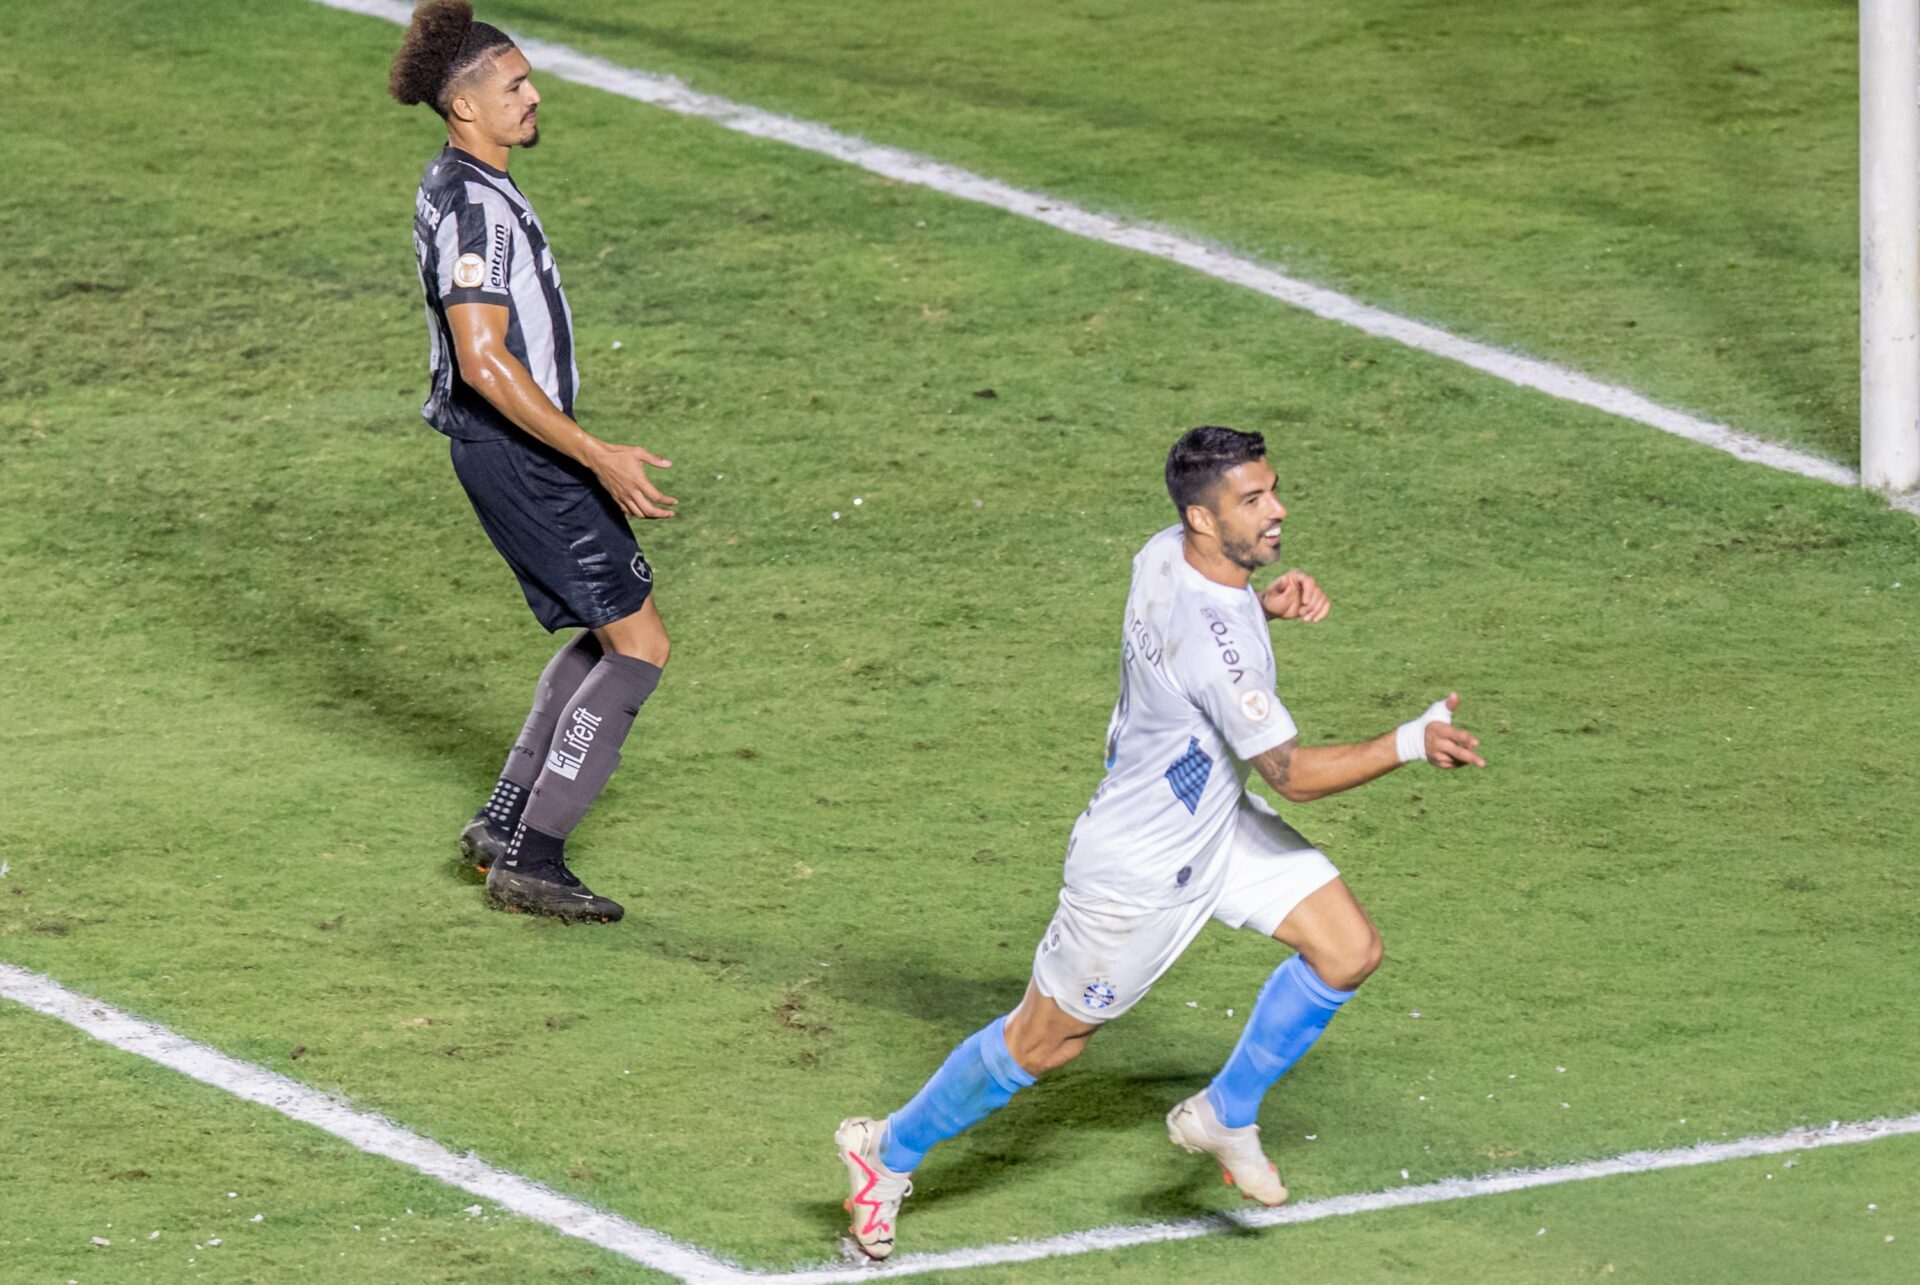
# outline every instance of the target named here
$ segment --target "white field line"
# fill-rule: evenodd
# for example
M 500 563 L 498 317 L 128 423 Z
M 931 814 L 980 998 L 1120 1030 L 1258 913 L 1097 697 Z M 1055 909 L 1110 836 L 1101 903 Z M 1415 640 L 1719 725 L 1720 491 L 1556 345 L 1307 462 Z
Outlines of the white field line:
M 316 1090 L 74 992 L 47 977 L 0 962 L 0 996 L 60 1020 L 101 1041 L 329 1133 L 361 1151 L 390 1159 L 518 1214 L 652 1268 L 698 1285 L 733 1285 L 753 1278 L 741 1269 L 645 1227 L 553 1191 L 524 1177 L 488 1165 L 473 1155 L 460 1156 L 377 1115 L 353 1109 Z
M 705 119 L 734 131 L 825 155 L 888 178 L 1001 209 L 1082 237 L 1162 258 L 1375 336 L 1463 364 L 1513 384 L 1629 419 L 1768 467 L 1840 485 L 1858 486 L 1856 470 L 1656 403 L 1638 393 L 1551 362 L 1527 357 L 1465 338 L 1298 279 L 1193 236 L 1092 211 L 1043 193 L 1026 190 L 911 152 L 864 141 L 821 124 L 794 119 L 692 89 L 675 77 L 625 67 L 553 42 L 524 37 L 519 46 L 542 72 L 690 117 Z M 314 0 L 328 7 L 407 24 L 413 6 L 403 0 Z M 1920 491 L 1892 499 L 1893 505 L 1920 514 Z
M 833 1265 L 786 1272 L 751 1271 L 514 1174 L 452 1152 L 377 1115 L 358 1111 L 313 1089 L 81 995 L 40 974 L 0 962 L 0 996 L 67 1023 L 89 1036 L 336 1136 L 359 1150 L 393 1160 L 504 1208 L 694 1285 L 781 1285 L 905 1276 L 1092 1253 L 1498 1194 L 1620 1175 L 1671 1169 L 1920 1134 L 1920 1114 L 1656 1151 L 1531 1170 L 1517 1170 L 1303 1202 L 1281 1208 L 1156 1224 L 1108 1227 L 1043 1239 L 905 1256 L 882 1265 Z
M 1036 1241 L 989 1245 L 921 1255 L 908 1255 L 877 1267 L 831 1267 L 756 1276 L 757 1285 L 796 1285 L 914 1275 L 1093 1253 L 1505 1193 L 1626 1174 L 1643 1173 L 1920 1134 L 1920 1115 L 1846 1124 L 1660 1151 L 1637 1151 L 1611 1158 L 1531 1170 L 1511 1170 L 1473 1178 L 1454 1178 L 1421 1185 L 1306 1201 L 1277 1208 L 1158 1224 L 1107 1227 Z

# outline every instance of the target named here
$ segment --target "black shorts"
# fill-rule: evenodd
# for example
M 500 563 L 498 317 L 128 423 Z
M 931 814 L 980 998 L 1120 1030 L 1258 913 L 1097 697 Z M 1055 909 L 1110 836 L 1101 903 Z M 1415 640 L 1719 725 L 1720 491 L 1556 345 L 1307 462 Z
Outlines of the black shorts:
M 549 630 L 602 627 L 639 611 L 651 594 L 653 575 L 624 514 L 588 469 L 543 444 L 526 438 L 487 441 L 451 440 L 453 468 L 490 539 L 515 574 L 534 616 Z

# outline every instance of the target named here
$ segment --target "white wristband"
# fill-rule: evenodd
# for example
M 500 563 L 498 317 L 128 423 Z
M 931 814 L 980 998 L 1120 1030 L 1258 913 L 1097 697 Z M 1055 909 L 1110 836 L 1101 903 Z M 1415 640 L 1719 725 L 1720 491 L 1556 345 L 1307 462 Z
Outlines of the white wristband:
M 1400 763 L 1409 763 L 1426 759 L 1424 736 L 1427 725 L 1433 722 L 1451 723 L 1451 713 L 1444 698 L 1435 702 L 1418 718 L 1401 725 L 1396 729 L 1395 738 L 1396 749 Z

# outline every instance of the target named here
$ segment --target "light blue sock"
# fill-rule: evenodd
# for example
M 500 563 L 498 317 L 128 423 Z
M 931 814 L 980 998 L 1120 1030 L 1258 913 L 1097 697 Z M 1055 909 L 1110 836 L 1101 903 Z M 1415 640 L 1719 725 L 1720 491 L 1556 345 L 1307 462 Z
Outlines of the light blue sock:
M 1265 1091 L 1312 1046 L 1337 1011 L 1356 992 L 1336 990 L 1325 983 L 1301 957 L 1295 954 L 1276 969 L 1262 989 L 1239 1042 L 1207 1091 L 1220 1122 L 1232 1128 L 1254 1124 Z
M 1007 1104 L 1019 1089 L 1032 1085 L 1036 1078 L 1021 1068 L 1012 1056 L 1004 1039 L 1005 1015 L 979 1031 L 960 1044 L 914 1098 L 888 1118 L 880 1155 L 887 1168 L 897 1173 L 911 1172 L 937 1142 L 954 1136 Z

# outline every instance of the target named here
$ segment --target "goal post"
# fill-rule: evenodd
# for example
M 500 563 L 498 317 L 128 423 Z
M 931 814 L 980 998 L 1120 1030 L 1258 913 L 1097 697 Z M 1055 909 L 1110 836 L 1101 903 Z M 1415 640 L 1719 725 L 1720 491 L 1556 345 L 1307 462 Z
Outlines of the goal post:
M 1881 491 L 1906 492 L 1920 484 L 1920 0 L 1860 0 L 1861 410 L 1861 479 L 1864 486 Z

